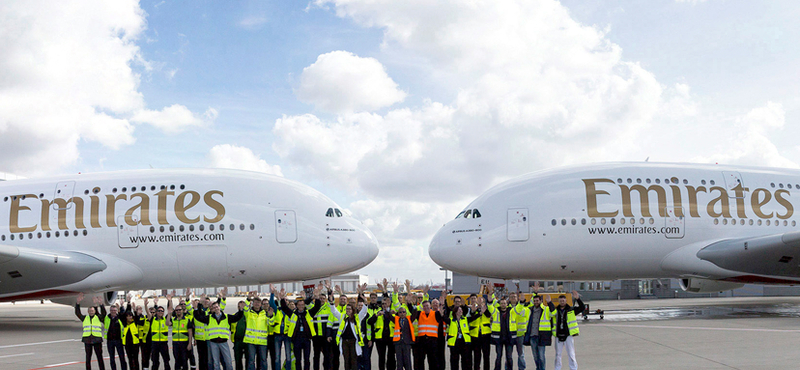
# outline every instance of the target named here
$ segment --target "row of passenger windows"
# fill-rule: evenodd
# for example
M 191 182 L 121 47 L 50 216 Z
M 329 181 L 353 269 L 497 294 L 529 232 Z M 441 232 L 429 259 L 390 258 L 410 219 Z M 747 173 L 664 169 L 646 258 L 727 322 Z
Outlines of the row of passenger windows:
M 46 232 L 30 233 L 10 234 L 7 239 L 11 240 L 20 239 L 18 240 L 31 239 L 37 238 L 39 239 L 43 238 L 60 237 L 65 237 L 65 238 L 70 236 L 70 231 L 58 231 L 52 232 L 48 231 Z M 72 236 L 76 237 L 81 236 L 88 236 L 88 231 L 84 229 L 80 233 L 77 229 L 72 231 Z M 5 235 L 0 235 L 0 241 L 5 241 L 7 237 Z
M 147 186 L 134 186 L 130 188 L 130 192 L 142 191 L 142 192 L 147 190 Z M 128 191 L 128 187 L 123 187 L 119 189 L 115 186 L 112 190 L 112 193 L 116 193 L 119 191 L 123 192 L 123 193 Z M 159 189 L 164 191 L 168 186 L 170 190 L 174 190 L 176 187 L 176 185 L 160 185 Z M 101 187 L 94 187 L 91 191 L 92 193 L 97 194 L 101 191 Z M 151 185 L 150 188 L 151 191 L 155 191 L 157 187 L 155 185 Z M 180 190 L 184 190 L 186 186 L 182 184 L 178 186 Z M 83 194 L 87 195 L 91 192 L 89 191 L 91 190 L 85 189 Z M 45 197 L 44 193 L 40 193 L 38 198 L 42 199 Z M 4 200 L 6 203 L 9 199 L 8 196 L 4 196 Z M 18 196 L 12 196 L 11 199 L 16 200 Z M 56 193 L 60 194 L 62 190 L 58 189 Z M 26 199 L 26 195 L 22 195 L 21 199 Z
M 220 224 L 217 226 L 214 224 L 208 224 L 208 231 L 214 231 L 217 227 L 221 231 L 226 230 L 226 224 Z M 175 226 L 171 225 L 167 228 L 163 225 L 158 228 L 158 232 L 166 232 L 167 230 L 170 232 L 175 232 L 176 229 Z M 195 231 L 195 225 L 190 225 L 186 227 L 183 225 L 179 225 L 178 230 L 179 232 L 183 232 L 188 229 L 189 232 Z M 197 226 L 197 230 L 201 231 L 205 231 L 205 225 L 201 224 Z M 236 225 L 231 224 L 227 226 L 227 229 L 233 231 L 236 229 Z M 244 223 L 239 225 L 239 230 L 245 230 L 246 227 Z M 157 230 L 155 226 L 150 226 L 150 232 L 153 233 Z M 255 230 L 255 225 L 250 223 L 249 228 L 251 230 Z M 121 228 L 125 226 L 120 226 Z
M 653 181 L 656 184 L 661 184 L 662 182 L 661 178 L 656 178 L 652 181 L 649 177 L 644 179 L 638 178 L 634 179 L 628 178 L 624 180 L 621 178 L 617 178 L 617 183 L 621 184 L 625 182 L 626 183 L 631 184 L 635 182 L 640 185 L 643 182 L 650 185 Z M 781 189 L 785 188 L 790 189 L 800 189 L 800 184 L 781 183 L 777 183 L 772 182 L 769 187 L 775 188 L 776 186 Z M 679 180 L 676 176 L 668 179 L 666 177 L 663 181 L 664 184 L 678 184 L 680 181 L 684 184 L 689 184 L 689 181 L 686 179 Z M 709 180 L 708 182 L 704 179 L 700 180 L 701 185 L 706 185 L 707 183 L 711 185 L 716 185 L 715 180 Z
M 481 214 L 478 209 L 471 209 L 463 211 L 457 215 L 456 219 L 461 218 L 480 218 Z
M 738 224 L 743 225 L 747 224 L 752 225 L 772 225 L 779 226 L 781 223 L 780 219 L 775 221 L 758 219 L 757 221 L 750 219 L 747 221 L 744 219 L 739 219 Z M 733 225 L 737 225 L 737 220 L 731 219 L 729 222 L 727 218 L 718 219 L 720 218 L 715 218 L 713 222 L 716 225 L 720 224 L 725 225 L 729 224 Z M 637 218 L 632 218 L 628 219 L 624 218 L 619 218 L 619 224 L 623 224 L 637 225 Z M 654 218 L 638 218 L 638 224 L 643 225 L 646 223 L 653 225 L 655 222 Z M 604 226 L 607 222 L 613 225 L 617 223 L 617 219 L 613 218 L 607 219 L 601 217 L 599 223 Z M 577 225 L 578 220 L 574 218 L 569 221 L 570 225 Z M 559 222 L 556 218 L 551 220 L 551 225 L 557 226 Z M 589 222 L 593 225 L 598 224 L 598 219 L 592 218 Z M 567 219 L 561 219 L 560 224 L 565 226 L 569 223 Z M 581 225 L 587 225 L 587 219 L 583 218 L 579 220 Z M 787 226 L 790 224 L 786 219 L 782 221 L 783 226 Z M 791 221 L 791 226 L 796 226 L 796 221 Z

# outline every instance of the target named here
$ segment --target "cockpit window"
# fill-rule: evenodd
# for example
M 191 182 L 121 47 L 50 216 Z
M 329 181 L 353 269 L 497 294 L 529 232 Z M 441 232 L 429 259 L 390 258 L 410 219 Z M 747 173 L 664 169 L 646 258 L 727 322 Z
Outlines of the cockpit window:
M 326 213 L 326 217 L 334 217 L 334 212 L 333 208 L 328 208 L 328 209 Z
M 461 216 L 464 215 L 465 211 L 461 211 L 456 217 L 456 219 L 463 217 Z
M 467 210 L 464 215 L 464 218 L 471 218 L 471 214 L 472 210 Z
M 473 218 L 480 218 L 481 216 L 480 211 L 479 213 L 478 209 L 474 209 L 472 213 Z
M 336 217 L 342 217 L 343 215 L 341 211 L 337 208 L 336 210 L 335 208 Z

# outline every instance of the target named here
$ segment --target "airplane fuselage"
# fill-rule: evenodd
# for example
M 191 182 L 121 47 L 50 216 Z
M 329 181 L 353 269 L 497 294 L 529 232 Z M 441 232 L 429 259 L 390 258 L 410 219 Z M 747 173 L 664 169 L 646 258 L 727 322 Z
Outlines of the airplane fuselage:
M 800 281 L 798 275 L 775 277 L 727 270 L 696 258 L 697 251 L 715 241 L 788 233 L 798 231 L 795 205 L 800 205 L 800 170 L 681 164 L 615 163 L 543 171 L 529 174 L 496 186 L 473 201 L 458 218 L 450 221 L 437 233 L 430 245 L 430 255 L 439 265 L 453 270 L 486 277 L 568 280 L 601 280 L 695 276 L 718 280 L 791 284 Z M 480 213 L 479 219 L 474 217 L 475 208 Z
M 368 264 L 377 256 L 377 240 L 360 222 L 341 214 L 337 205 L 322 194 L 304 185 L 278 177 L 243 171 L 215 170 L 146 170 L 120 173 L 79 175 L 40 180 L 18 180 L 0 183 L 0 246 L 49 251 L 73 251 L 94 257 L 108 265 L 107 275 L 122 275 L 116 280 L 109 276 L 109 284 L 91 289 L 137 289 L 249 285 L 323 277 L 355 270 Z M 9 286 L 15 278 L 7 276 L 0 258 L 0 299 L 9 300 L 16 296 L 35 294 L 37 290 L 29 291 Z M 51 291 L 66 290 L 55 284 Z

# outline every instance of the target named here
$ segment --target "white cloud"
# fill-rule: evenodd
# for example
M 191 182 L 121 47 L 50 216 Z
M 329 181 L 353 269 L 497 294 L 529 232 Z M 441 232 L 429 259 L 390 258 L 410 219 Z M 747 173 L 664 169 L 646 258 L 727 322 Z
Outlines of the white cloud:
M 279 176 L 283 176 L 281 169 L 279 165 L 269 165 L 267 162 L 256 155 L 248 148 L 229 144 L 228 144 L 221 144 L 213 147 L 208 154 L 209 166 L 216 168 L 225 168 L 236 169 L 260 172 Z
M 363 58 L 346 51 L 335 51 L 320 55 L 314 63 L 304 69 L 300 77 L 300 83 L 296 91 L 296 95 L 301 101 L 312 104 L 317 108 L 326 111 L 338 113 L 353 112 L 365 110 L 370 111 L 391 105 L 404 100 L 406 93 L 397 89 L 397 85 L 387 74 L 382 64 L 374 58 Z
M 263 16 L 259 16 L 253 15 L 255 16 L 250 16 L 246 17 L 239 21 L 239 25 L 243 28 L 252 30 L 260 28 L 263 24 L 267 23 L 268 19 Z
M 797 163 L 785 157 L 768 137 L 773 131 L 780 131 L 785 126 L 785 112 L 782 105 L 774 102 L 768 102 L 766 105 L 752 109 L 748 113 L 733 119 L 733 125 L 725 124 L 718 127 L 717 140 L 714 141 L 724 144 L 715 147 L 713 154 L 695 157 L 693 161 L 702 162 L 710 162 L 714 163 L 796 168 L 800 167 Z
M 176 103 L 159 111 L 144 109 L 139 111 L 134 114 L 131 120 L 135 122 L 150 124 L 166 133 L 172 134 L 180 132 L 192 127 L 204 126 L 210 124 L 217 118 L 218 114 L 217 110 L 209 107 L 203 115 L 199 116 L 190 111 L 187 107 Z
M 152 64 L 144 59 L 137 44 L 146 27 L 145 13 L 136 0 L 106 1 L 20 1 L 4 2 L 0 9 L 0 112 L 0 144 L 4 149 L 0 162 L 0 170 L 35 175 L 64 170 L 64 167 L 75 163 L 79 156 L 78 146 L 81 141 L 97 142 L 111 150 L 135 143 L 134 128 L 131 117 L 137 112 L 147 112 L 143 97 L 139 91 L 140 75 L 134 69 L 152 70 Z M 170 113 L 153 114 L 155 121 Z

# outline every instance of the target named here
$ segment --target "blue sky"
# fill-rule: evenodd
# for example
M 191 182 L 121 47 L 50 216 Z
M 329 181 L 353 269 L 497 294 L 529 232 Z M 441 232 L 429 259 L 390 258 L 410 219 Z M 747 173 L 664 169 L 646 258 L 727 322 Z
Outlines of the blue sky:
M 310 2 L 118 1 L 7 2 L 0 12 L 0 82 L 0 142 L 7 150 L 0 157 L 0 170 L 27 176 L 149 168 L 196 167 L 231 167 L 280 175 L 318 188 L 371 227 L 381 242 L 381 256 L 362 272 L 373 278 L 391 277 L 441 281 L 442 274 L 427 256 L 427 245 L 435 230 L 491 185 L 538 169 L 602 161 L 665 161 L 799 167 L 800 151 L 793 138 L 798 136 L 800 33 L 800 6 L 790 1 L 759 3 L 720 0 L 591 2 L 570 0 L 424 1 L 317 0 Z

